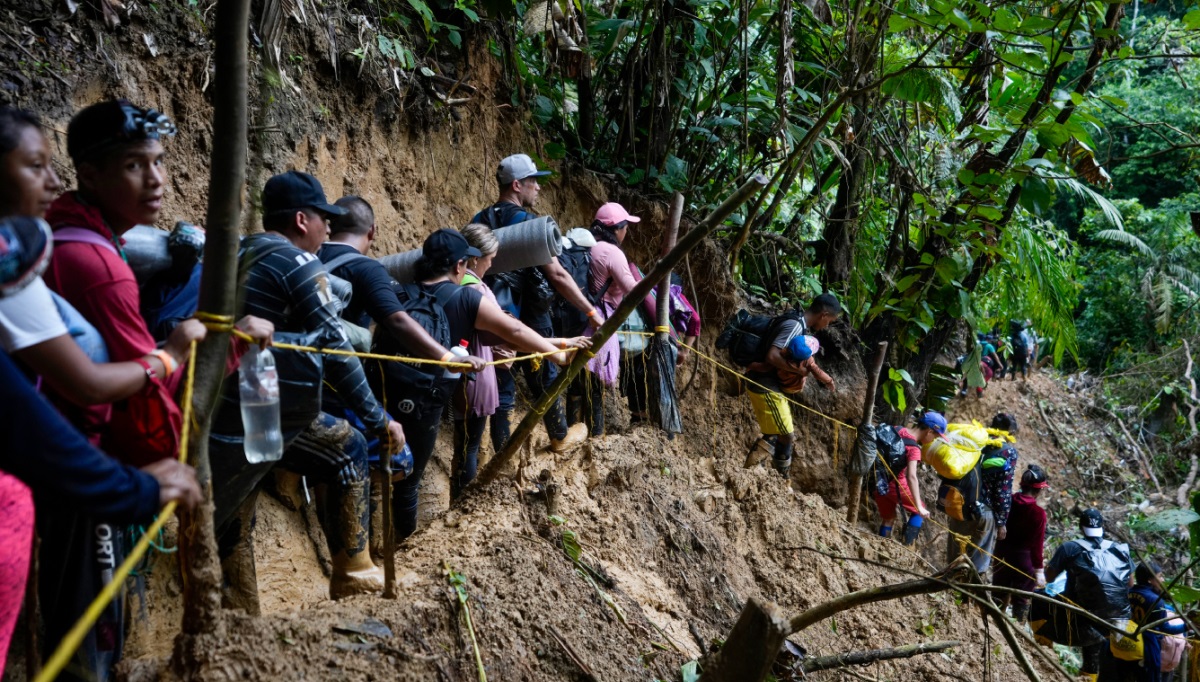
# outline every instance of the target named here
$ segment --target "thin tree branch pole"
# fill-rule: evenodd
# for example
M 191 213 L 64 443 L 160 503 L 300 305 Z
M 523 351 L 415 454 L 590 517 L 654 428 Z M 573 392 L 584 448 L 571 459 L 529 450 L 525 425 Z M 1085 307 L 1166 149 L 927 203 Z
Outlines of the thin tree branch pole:
M 677 265 L 736 209 L 762 189 L 768 182 L 761 174 L 753 177 L 740 187 L 708 216 L 688 232 L 679 242 L 624 298 L 619 306 L 592 337 L 593 346 L 598 348 L 614 335 L 619 327 L 649 292 L 657 280 Z M 583 370 L 589 358 L 587 353 L 577 353 L 569 366 L 563 369 L 556 380 L 528 412 L 511 436 L 505 449 L 491 460 L 458 500 L 466 499 L 472 492 L 494 481 L 519 450 L 549 407 L 560 395 L 579 372 Z
M 966 585 L 946 580 L 941 580 L 949 587 L 956 590 L 966 598 L 979 603 L 983 609 L 990 605 L 995 608 L 989 598 L 980 596 L 967 588 L 983 589 L 1013 593 L 1021 593 L 1034 598 L 1053 601 L 1053 598 L 1040 594 L 1010 589 L 998 589 L 993 585 Z M 916 572 L 896 566 L 873 560 L 852 556 L 838 555 L 808 546 L 800 546 L 792 549 L 811 552 L 840 561 L 853 561 L 912 576 L 920 576 Z M 1074 682 L 1074 677 L 1063 668 L 1056 658 L 1035 642 L 1032 635 L 1022 628 L 1015 631 L 1030 645 L 1047 666 L 1059 673 L 1068 682 Z M 1117 628 L 1083 610 L 1077 609 L 1081 613 L 1115 630 Z M 1067 608 L 1075 608 L 1057 601 Z
M 657 292 L 657 326 L 656 335 L 659 341 L 665 343 L 669 336 L 669 332 L 658 331 L 669 326 L 669 306 L 670 298 L 669 293 L 672 270 L 667 270 L 659 284 Z M 675 192 L 673 196 L 672 205 L 667 231 L 664 237 L 662 254 L 663 258 L 675 247 L 685 201 L 681 193 Z
M 913 644 L 892 648 L 861 651 L 835 655 L 810 658 L 802 661 L 801 666 L 805 674 L 851 666 L 863 665 L 879 661 L 907 658 L 930 653 L 938 653 L 962 645 L 962 641 L 940 641 L 938 642 Z
M 1097 405 L 1097 409 L 1106 414 L 1115 422 L 1122 432 L 1139 462 L 1139 464 L 1143 470 L 1143 478 L 1149 478 L 1156 488 L 1157 492 L 1162 493 L 1162 489 L 1157 477 L 1154 472 L 1150 459 L 1132 436 L 1121 418 L 1111 411 L 1101 406 Z
M 250 0 L 219 0 L 214 31 L 213 140 L 206 220 L 206 241 L 198 310 L 215 315 L 235 315 L 237 289 L 237 257 L 247 154 L 247 65 Z M 209 332 L 192 361 L 197 363 L 193 405 L 196 423 L 188 454 L 205 495 L 205 502 L 181 518 L 181 564 L 185 575 L 183 633 L 192 635 L 213 632 L 219 625 L 221 574 L 214 531 L 211 470 L 208 454 L 210 425 L 225 370 L 230 334 L 223 332 Z
M 1196 418 L 1197 407 L 1200 403 L 1200 398 L 1197 391 L 1197 385 L 1193 375 L 1194 362 L 1188 342 L 1184 339 L 1182 343 L 1186 359 L 1186 364 L 1184 376 L 1189 385 L 1189 393 L 1187 402 L 1188 412 L 1187 418 L 1193 438 L 1198 434 Z M 1188 494 L 1196 481 L 1200 460 L 1192 453 L 1189 473 L 1185 481 L 1177 490 L 1176 501 L 1180 507 L 1185 507 L 1188 503 Z
M 946 574 L 936 577 L 926 578 L 861 590 L 846 594 L 818 605 L 790 619 L 788 635 L 801 631 L 818 622 L 848 609 L 882 601 L 894 600 L 910 596 L 940 592 L 950 589 L 950 585 L 944 578 Z M 962 569 L 956 564 L 950 568 L 955 571 Z
M 805 135 L 798 143 L 784 163 L 784 167 L 791 166 L 797 173 L 801 164 L 792 165 L 793 160 L 804 156 L 813 145 L 832 117 L 854 93 L 848 89 L 843 89 L 838 95 L 824 110 L 820 116 L 812 125 Z M 760 198 L 747 213 L 747 219 L 744 223 L 730 250 L 731 271 L 736 273 L 740 250 L 745 244 L 749 237 L 753 221 L 752 217 L 757 214 L 763 202 Z M 789 173 L 782 186 L 792 183 L 796 173 Z
M 888 341 L 879 341 L 876 353 L 869 376 L 860 425 L 866 426 L 872 423 L 875 405 L 879 379 L 888 346 Z M 862 493 L 863 474 L 852 471 L 847 500 L 847 522 L 853 525 L 857 524 L 861 497 Z M 858 430 L 858 438 L 865 437 L 865 430 Z M 857 446 L 854 454 L 857 456 Z

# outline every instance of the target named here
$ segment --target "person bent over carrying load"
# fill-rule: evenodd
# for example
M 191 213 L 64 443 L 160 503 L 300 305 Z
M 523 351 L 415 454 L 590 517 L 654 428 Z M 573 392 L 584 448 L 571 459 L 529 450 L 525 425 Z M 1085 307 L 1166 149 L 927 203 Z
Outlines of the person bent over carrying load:
M 734 364 L 746 367 L 749 381 L 749 398 L 763 437 L 758 441 L 772 444 L 773 467 L 785 478 L 789 476 L 794 439 L 791 411 L 783 392 L 797 392 L 803 385 L 803 378 L 810 373 L 815 375 L 825 388 L 832 389 L 835 382 L 816 366 L 812 358 L 812 347 L 805 335 L 824 329 L 837 319 L 841 311 L 839 300 L 830 292 L 816 297 L 802 316 L 793 310 L 773 318 L 752 315 L 744 310 L 732 318 L 716 343 L 718 348 L 727 349 Z
M 1063 543 L 1055 552 L 1045 569 L 1046 579 L 1053 583 L 1060 574 L 1066 573 L 1066 584 L 1058 599 L 1081 608 L 1122 628 L 1128 626 L 1132 613 L 1128 591 L 1134 584 L 1134 567 L 1128 545 L 1104 539 L 1104 518 L 1096 509 L 1088 509 L 1080 515 L 1080 528 L 1084 537 Z M 1030 622 L 1034 634 L 1064 645 L 1081 647 L 1083 656 L 1081 672 L 1086 679 L 1097 680 L 1103 671 L 1116 668 L 1110 638 L 1116 636 L 1087 619 L 1079 617 L 1068 618 L 1062 609 L 1038 600 L 1031 609 Z
M 883 537 L 889 537 L 897 517 L 897 507 L 901 505 L 908 514 L 908 519 L 905 525 L 903 543 L 910 546 L 917 538 L 925 518 L 931 513 L 924 505 L 919 486 L 918 464 L 922 457 L 921 448 L 914 435 L 905 427 L 883 424 L 874 429 L 878 456 L 873 465 L 873 485 L 871 495 L 878 508 L 881 519 L 879 534 Z
M 978 573 L 984 575 L 990 566 L 995 538 L 995 522 L 993 512 L 983 498 L 979 450 L 964 446 L 955 433 L 949 433 L 946 418 L 937 412 L 927 411 L 916 420 L 915 431 L 923 452 L 923 457 L 938 473 L 941 480 L 937 498 L 937 508 L 946 514 L 948 522 L 946 561 L 951 564 L 962 554 L 967 554 Z

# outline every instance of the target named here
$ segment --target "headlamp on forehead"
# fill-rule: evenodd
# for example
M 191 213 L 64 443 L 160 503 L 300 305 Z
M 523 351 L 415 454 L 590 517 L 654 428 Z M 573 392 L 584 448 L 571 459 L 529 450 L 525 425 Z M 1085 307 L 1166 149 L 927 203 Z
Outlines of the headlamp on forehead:
M 99 156 L 123 145 L 175 136 L 177 128 L 170 118 L 158 110 L 139 107 L 124 99 L 102 102 L 88 107 L 76 114 L 68 126 L 67 137 L 68 153 L 76 163 L 94 160 Z

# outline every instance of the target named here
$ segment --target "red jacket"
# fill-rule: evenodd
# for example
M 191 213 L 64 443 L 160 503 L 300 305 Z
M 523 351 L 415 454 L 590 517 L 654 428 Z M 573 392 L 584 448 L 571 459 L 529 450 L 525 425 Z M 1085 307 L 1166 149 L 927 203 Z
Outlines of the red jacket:
M 100 246 L 81 242 L 57 242 L 50 263 L 43 277 L 48 286 L 72 304 L 100 333 L 106 344 L 110 361 L 118 362 L 136 359 L 155 349 L 156 345 L 140 313 L 140 296 L 137 282 L 131 269 L 122 257 Z M 67 192 L 54 201 L 47 214 L 47 220 L 54 229 L 73 227 L 88 229 L 110 240 L 114 239 L 113 231 L 106 224 L 98 208 L 86 204 L 73 192 Z M 56 402 L 71 421 L 77 425 L 94 444 L 98 444 L 100 436 L 111 417 L 111 406 L 106 404 L 79 408 L 56 396 Z
M 1005 539 L 996 541 L 995 556 L 1007 560 L 1020 560 L 1022 554 L 1028 553 L 1030 564 L 1034 569 L 1041 569 L 1044 565 L 1044 546 L 1047 518 L 1045 510 L 1039 506 L 1034 498 L 1024 493 L 1018 493 L 1013 496 L 1011 509 L 1008 520 Z

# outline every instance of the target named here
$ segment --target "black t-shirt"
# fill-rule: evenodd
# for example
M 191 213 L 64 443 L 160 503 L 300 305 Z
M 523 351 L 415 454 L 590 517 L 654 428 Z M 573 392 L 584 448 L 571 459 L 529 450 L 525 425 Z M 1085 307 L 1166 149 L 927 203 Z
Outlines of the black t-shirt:
M 369 327 L 371 321 L 381 322 L 393 314 L 404 310 L 395 292 L 393 280 L 383 265 L 375 259 L 363 256 L 340 265 L 331 273 L 351 283 L 353 291 L 348 307 L 341 313 L 343 318 L 362 327 Z M 321 247 L 318 256 L 323 263 L 330 263 L 335 259 L 349 253 L 359 253 L 351 246 L 330 241 Z
M 463 287 L 448 281 L 425 286 L 426 290 L 435 295 L 442 287 L 454 287 L 458 289 L 443 308 L 449 324 L 451 337 L 450 342 L 451 347 L 458 346 L 462 340 L 471 340 L 475 334 L 476 320 L 483 296 L 481 292 L 471 287 Z

